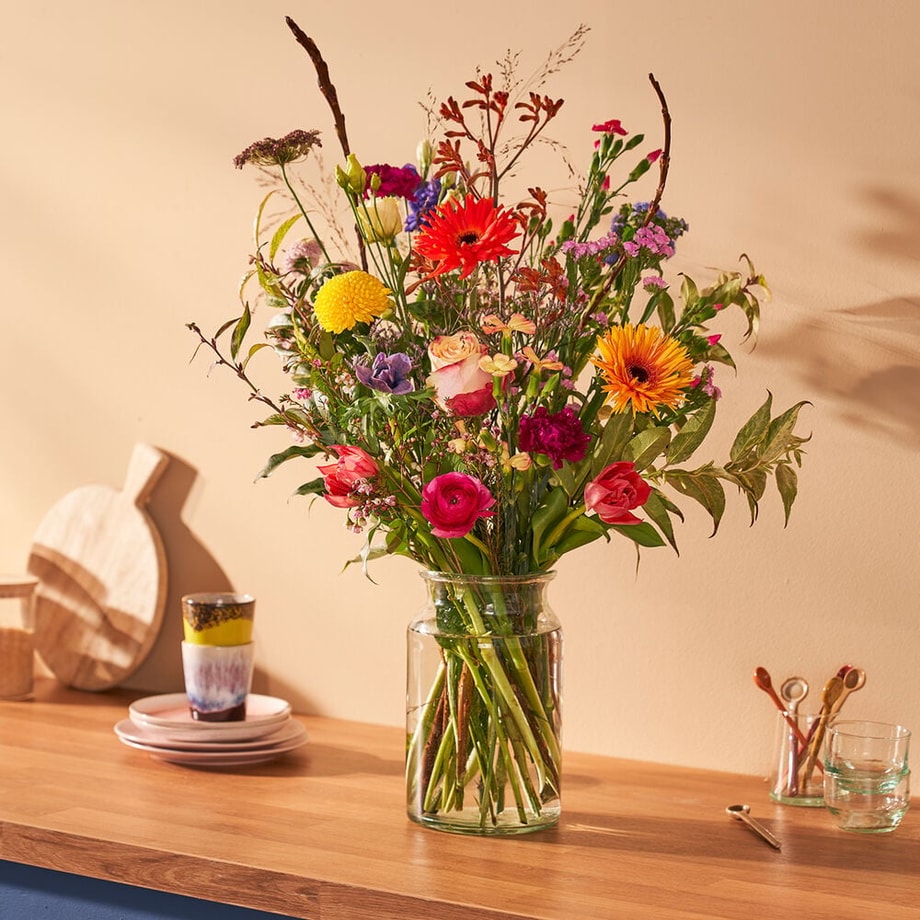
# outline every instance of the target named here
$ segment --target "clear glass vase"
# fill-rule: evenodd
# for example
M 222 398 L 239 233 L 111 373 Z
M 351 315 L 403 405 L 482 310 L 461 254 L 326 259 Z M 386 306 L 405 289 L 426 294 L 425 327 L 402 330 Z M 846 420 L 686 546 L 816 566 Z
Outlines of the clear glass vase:
M 425 572 L 428 601 L 407 632 L 407 806 L 410 819 L 425 826 L 464 834 L 501 835 L 528 833 L 556 825 L 560 814 L 562 630 L 545 597 L 553 572 L 522 576 L 475 576 Z

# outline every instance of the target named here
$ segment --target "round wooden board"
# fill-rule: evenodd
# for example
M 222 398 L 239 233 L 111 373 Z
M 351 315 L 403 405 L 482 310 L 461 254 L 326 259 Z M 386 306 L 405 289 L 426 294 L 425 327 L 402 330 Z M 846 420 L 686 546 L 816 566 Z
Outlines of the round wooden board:
M 49 669 L 63 682 L 80 690 L 103 690 L 114 686 L 134 672 L 148 654 L 161 627 L 166 595 L 166 559 L 159 533 L 142 507 L 169 459 L 150 445 L 137 444 L 132 457 L 122 491 L 99 485 L 84 486 L 65 496 L 51 508 L 35 534 L 27 569 L 40 580 L 35 596 L 34 631 L 36 649 Z

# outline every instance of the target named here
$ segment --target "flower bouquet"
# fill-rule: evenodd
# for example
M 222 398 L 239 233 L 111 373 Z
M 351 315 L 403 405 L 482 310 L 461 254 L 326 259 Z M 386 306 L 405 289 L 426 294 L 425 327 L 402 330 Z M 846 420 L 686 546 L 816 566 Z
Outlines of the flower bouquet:
M 409 809 L 413 819 L 486 833 L 546 826 L 559 815 L 559 627 L 544 603 L 545 580 L 561 556 L 596 540 L 623 539 L 637 549 L 676 545 L 681 498 L 700 504 L 718 529 L 729 487 L 746 497 L 753 522 L 769 479 L 774 481 L 788 521 L 805 439 L 794 430 L 803 401 L 775 415 L 769 395 L 737 434 L 726 461 L 694 460 L 715 421 L 720 395 L 715 368 L 735 365 L 713 322 L 730 309 L 744 313 L 747 337 L 756 336 L 765 282 L 748 258 L 704 287 L 684 276 L 675 290 L 664 266 L 688 225 L 660 208 L 669 169 L 670 119 L 665 97 L 652 76 L 665 125 L 660 149 L 641 152 L 645 141 L 613 118 L 591 126 L 593 140 L 573 211 L 559 220 L 542 188 L 533 183 L 522 200 L 505 201 L 505 184 L 563 107 L 562 101 L 518 83 L 510 66 L 501 66 L 500 79 L 478 71 L 459 100 L 451 96 L 436 109 L 438 134 L 419 143 L 415 162 L 395 167 L 352 152 L 328 68 L 312 39 L 288 19 L 296 40 L 309 53 L 333 115 L 343 155 L 333 180 L 355 232 L 352 246 L 317 200 L 309 200 L 296 169 L 315 160 L 320 133 L 307 129 L 253 143 L 235 159 L 236 166 L 255 165 L 281 179 L 259 205 L 251 264 L 242 287 L 242 312 L 209 338 L 189 324 L 220 364 L 232 369 L 271 412 L 260 425 L 285 427 L 294 442 L 270 458 L 264 476 L 291 460 L 321 461 L 298 491 L 340 508 L 349 527 L 365 536 L 357 561 L 365 567 L 382 555 L 408 555 L 431 578 L 429 612 L 414 633 L 430 637 L 438 660 L 410 694 Z M 269 397 L 250 378 L 250 361 L 265 347 L 274 350 L 291 382 L 289 393 Z M 654 166 L 658 189 L 648 202 L 630 202 L 626 191 Z M 543 78 L 582 43 L 583 28 L 547 60 Z M 250 346 L 256 295 L 272 313 Z M 290 211 L 271 222 L 269 203 L 281 194 Z

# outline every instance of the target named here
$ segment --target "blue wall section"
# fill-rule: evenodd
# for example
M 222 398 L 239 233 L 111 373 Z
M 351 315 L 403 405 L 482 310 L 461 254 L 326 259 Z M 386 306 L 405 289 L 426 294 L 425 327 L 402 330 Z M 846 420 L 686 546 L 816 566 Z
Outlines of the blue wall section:
M 216 904 L 207 901 L 17 864 L 0 860 L 0 920 L 283 920 L 284 915 Z

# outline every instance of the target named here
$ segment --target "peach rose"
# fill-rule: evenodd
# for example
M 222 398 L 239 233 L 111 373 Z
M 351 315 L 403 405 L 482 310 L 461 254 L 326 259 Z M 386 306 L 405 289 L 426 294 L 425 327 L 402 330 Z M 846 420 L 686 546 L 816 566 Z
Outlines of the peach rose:
M 464 417 L 480 415 L 490 410 L 495 405 L 493 393 L 492 376 L 481 369 L 479 363 L 482 356 L 488 354 L 488 347 L 481 343 L 471 332 L 460 332 L 453 335 L 438 336 L 429 345 L 428 352 L 433 372 L 426 380 L 427 385 L 435 388 L 435 401 L 441 408 L 455 416 Z

